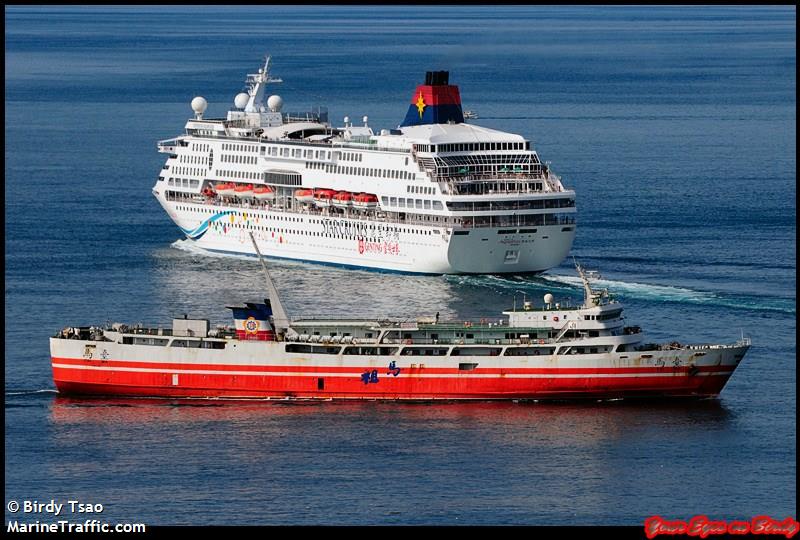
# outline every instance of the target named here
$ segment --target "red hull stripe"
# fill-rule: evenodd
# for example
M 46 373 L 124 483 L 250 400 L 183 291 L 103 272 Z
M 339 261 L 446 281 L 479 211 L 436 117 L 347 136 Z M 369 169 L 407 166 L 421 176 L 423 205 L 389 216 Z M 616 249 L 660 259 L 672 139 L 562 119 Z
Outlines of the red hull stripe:
M 366 365 L 346 367 L 338 366 L 302 366 L 226 364 L 150 362 L 141 361 L 99 360 L 52 358 L 53 367 L 63 368 L 140 371 L 198 373 L 219 373 L 263 375 L 289 375 L 300 374 L 334 376 L 349 376 L 353 374 L 375 369 L 386 371 L 386 366 L 379 367 Z M 400 377 L 405 374 L 419 376 L 423 373 L 427 376 L 446 375 L 469 376 L 522 376 L 526 375 L 559 376 L 604 375 L 621 376 L 628 375 L 632 376 L 649 374 L 659 376 L 689 373 L 691 368 L 666 366 L 662 367 L 651 366 L 618 368 L 601 368 L 597 367 L 577 368 L 478 368 L 468 371 L 462 371 L 457 368 L 425 367 L 412 368 L 401 366 Z M 734 371 L 735 366 L 701 366 L 696 368 L 698 374 L 727 373 Z
M 360 371 L 334 372 L 249 371 L 181 369 L 161 369 L 138 368 L 103 366 L 82 366 L 58 364 L 53 364 L 53 368 L 69 372 L 82 371 L 101 371 L 112 372 L 176 374 L 212 375 L 235 376 L 240 375 L 278 377 L 286 378 L 299 377 L 360 377 L 364 371 L 370 371 L 374 368 L 364 368 Z M 394 378 L 434 378 L 438 379 L 451 378 L 482 378 L 505 379 L 513 378 L 518 379 L 532 378 L 549 379 L 560 378 L 571 379 L 608 378 L 677 377 L 686 376 L 686 374 L 674 371 L 662 373 L 623 373 L 601 374 L 597 373 L 573 374 L 544 373 L 538 374 L 524 373 L 480 373 L 466 372 L 444 373 L 420 373 L 418 371 L 410 373 L 402 373 L 395 377 L 387 373 L 382 375 Z M 720 373 L 698 372 L 694 377 L 720 375 L 727 375 L 727 373 Z

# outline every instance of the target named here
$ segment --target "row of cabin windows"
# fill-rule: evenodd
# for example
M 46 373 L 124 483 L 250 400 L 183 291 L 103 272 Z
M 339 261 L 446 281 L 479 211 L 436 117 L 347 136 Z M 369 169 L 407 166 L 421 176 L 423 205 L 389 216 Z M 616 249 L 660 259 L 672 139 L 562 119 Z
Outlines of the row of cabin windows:
M 178 178 L 174 178 L 170 177 L 168 181 L 168 185 L 179 187 L 188 188 L 197 188 L 199 185 L 199 181 L 195 179 Z
M 216 170 L 216 177 L 223 177 L 243 179 L 252 180 L 263 180 L 263 174 L 261 173 L 246 171 L 222 170 Z
M 282 147 L 271 146 L 269 147 L 262 147 L 261 154 L 276 157 L 286 157 L 312 159 L 331 159 L 331 152 L 329 151 L 314 149 L 309 149 Z
M 269 227 L 238 223 L 226 224 L 234 228 L 246 228 L 252 230 L 258 230 L 266 232 L 276 232 L 292 234 L 300 234 L 330 238 L 346 238 L 350 239 L 369 238 L 376 238 L 380 231 L 367 231 L 363 234 L 326 233 L 317 231 L 309 231 Z M 435 232 L 431 230 L 425 230 L 398 228 L 396 229 L 387 229 L 387 232 L 406 232 L 421 235 L 431 235 Z M 375 237 L 369 235 L 371 234 L 376 235 Z
M 205 170 L 196 168 L 188 167 L 174 167 L 171 169 L 174 174 L 185 174 L 189 175 L 202 176 Z
M 382 197 L 382 202 L 384 206 L 387 206 L 403 208 L 412 208 L 428 210 L 432 209 L 435 210 L 443 210 L 443 205 L 441 201 L 433 200 L 409 199 L 393 197 Z
M 425 186 L 410 185 L 406 187 L 408 193 L 414 193 L 427 194 L 431 195 L 435 194 L 435 187 Z
M 185 155 L 179 155 L 179 162 L 185 163 L 200 164 L 206 164 L 208 159 L 204 156 Z
M 360 162 L 363 161 L 363 154 L 352 152 L 342 152 L 339 159 L 346 161 L 356 161 Z
M 253 145 L 237 144 L 224 143 L 221 148 L 224 150 L 239 152 L 258 152 L 258 147 Z
M 598 321 L 614 319 L 618 318 L 621 314 L 621 310 L 617 310 L 605 314 L 595 315 L 585 315 L 584 318 L 586 320 L 598 320 Z
M 196 143 L 192 142 L 190 146 L 191 150 L 201 152 L 205 152 L 210 151 L 210 145 L 206 144 Z
M 522 142 L 508 142 L 486 143 L 453 143 L 433 145 L 414 145 L 414 149 L 421 152 L 462 152 L 477 151 L 500 150 L 530 150 L 530 141 Z
M 235 163 L 250 164 L 256 164 L 256 156 L 235 155 L 227 154 L 222 154 L 220 161 L 224 162 Z
M 415 178 L 415 174 L 407 171 L 361 167 L 336 165 L 317 163 L 308 163 L 309 168 L 323 170 L 328 173 L 354 175 L 367 176 L 381 178 L 402 179 L 409 180 Z

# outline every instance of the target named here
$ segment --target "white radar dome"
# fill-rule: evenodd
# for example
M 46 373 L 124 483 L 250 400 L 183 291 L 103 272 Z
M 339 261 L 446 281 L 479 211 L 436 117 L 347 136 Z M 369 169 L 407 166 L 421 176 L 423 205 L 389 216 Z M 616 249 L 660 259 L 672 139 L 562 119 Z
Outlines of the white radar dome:
M 283 106 L 283 102 L 282 98 L 278 95 L 273 95 L 268 98 L 267 103 L 268 108 L 273 112 L 279 112 Z
M 249 94 L 243 92 L 236 95 L 234 100 L 234 104 L 236 108 L 240 109 L 244 109 L 246 107 L 249 100 Z
M 552 294 L 548 293 L 544 295 L 544 302 L 547 304 L 552 304 L 554 300 L 554 298 Z
M 194 98 L 191 102 L 191 107 L 197 115 L 202 115 L 207 108 L 208 104 L 205 98 L 199 96 Z

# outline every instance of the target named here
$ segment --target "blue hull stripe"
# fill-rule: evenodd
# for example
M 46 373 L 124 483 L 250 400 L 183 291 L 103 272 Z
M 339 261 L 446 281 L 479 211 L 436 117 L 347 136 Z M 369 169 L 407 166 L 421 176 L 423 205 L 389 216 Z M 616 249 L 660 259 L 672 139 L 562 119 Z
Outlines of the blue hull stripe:
M 186 229 L 179 227 L 184 234 L 189 238 L 193 240 L 198 240 L 206 233 L 210 225 L 210 224 L 227 215 L 233 213 L 233 211 L 223 211 L 207 219 L 194 229 Z

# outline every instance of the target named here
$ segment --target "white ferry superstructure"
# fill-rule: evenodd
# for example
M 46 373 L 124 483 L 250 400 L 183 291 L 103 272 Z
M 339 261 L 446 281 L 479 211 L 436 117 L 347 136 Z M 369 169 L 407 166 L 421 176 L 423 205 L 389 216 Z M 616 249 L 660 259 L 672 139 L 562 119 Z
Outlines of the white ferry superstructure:
M 366 116 L 358 127 L 345 117 L 343 127 L 331 127 L 326 108 L 298 114 L 281 112 L 283 100 L 274 94 L 264 102 L 266 84 L 281 81 L 270 77 L 270 57 L 262 68 L 247 77 L 246 91 L 237 95 L 225 119 L 203 118 L 208 103 L 200 96 L 191 101 L 195 116 L 186 123 L 184 135 L 157 143 L 160 152 L 169 154 L 152 192 L 186 237 L 206 251 L 256 255 L 246 233 L 252 232 L 265 256 L 355 267 L 428 274 L 538 273 L 560 264 L 570 251 L 575 235 L 575 192 L 567 189 L 522 136 L 465 123 L 458 88 L 450 84 L 447 71 L 427 72 L 425 84 L 417 87 L 404 122 L 396 129 L 373 131 Z

